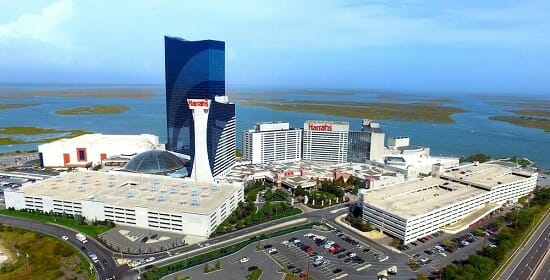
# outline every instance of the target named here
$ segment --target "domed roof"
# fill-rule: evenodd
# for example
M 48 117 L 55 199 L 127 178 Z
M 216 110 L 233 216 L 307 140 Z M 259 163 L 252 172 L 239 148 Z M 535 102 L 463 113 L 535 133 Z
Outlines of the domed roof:
M 123 170 L 130 172 L 141 173 L 155 174 L 160 173 L 166 173 L 170 172 L 175 171 L 184 167 L 184 161 L 180 158 L 174 154 L 167 151 L 159 150 L 151 150 L 136 155 L 129 160 L 123 168 Z

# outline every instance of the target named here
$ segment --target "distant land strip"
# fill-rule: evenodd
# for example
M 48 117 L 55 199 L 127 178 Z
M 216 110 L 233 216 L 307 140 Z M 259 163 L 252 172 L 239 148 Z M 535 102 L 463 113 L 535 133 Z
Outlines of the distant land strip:
M 68 109 L 64 109 L 55 111 L 56 114 L 63 115 L 84 115 L 107 114 L 116 114 L 124 112 L 128 110 L 129 108 L 125 106 L 89 106 L 85 107 L 80 107 Z
M 37 104 L 0 104 L 0 109 L 7 109 L 20 108 L 34 106 L 39 105 Z
M 509 110 L 509 112 L 517 113 L 518 115 L 529 116 L 550 117 L 550 110 L 545 110 L 527 109 L 522 109 L 518 110 Z
M 464 110 L 454 107 L 443 106 L 438 102 L 425 102 L 401 104 L 397 103 L 378 103 L 356 102 L 346 101 L 342 102 L 332 101 L 306 101 L 304 100 L 277 102 L 272 103 L 269 99 L 238 99 L 239 103 L 243 105 L 260 106 L 279 111 L 289 111 L 324 114 L 339 117 L 381 119 L 386 119 L 408 121 L 433 122 L 440 123 L 454 123 L 451 115 L 457 113 L 465 112 Z
M 39 97 L 71 97 L 80 98 L 84 97 L 93 98 L 152 98 L 157 96 L 152 90 L 144 89 L 63 89 L 59 90 L 40 90 L 18 91 L 10 91 L 0 92 L 0 98 L 16 98 Z
M 70 138 L 82 135 L 89 132 L 77 129 L 71 130 L 60 130 L 48 128 L 28 127 L 10 126 L 12 127 L 0 127 L 0 134 L 6 135 L 9 137 L 0 137 L 0 145 L 28 144 L 33 143 L 44 143 L 53 141 L 64 138 Z M 63 137 L 46 137 L 36 140 L 28 140 L 20 139 L 15 137 L 11 137 L 8 135 L 43 135 L 60 134 L 63 133 L 69 133 Z
M 550 132 L 550 119 L 545 118 L 541 118 L 521 116 L 491 116 L 490 119 L 492 120 L 501 121 L 525 127 L 531 128 L 542 129 L 546 132 Z

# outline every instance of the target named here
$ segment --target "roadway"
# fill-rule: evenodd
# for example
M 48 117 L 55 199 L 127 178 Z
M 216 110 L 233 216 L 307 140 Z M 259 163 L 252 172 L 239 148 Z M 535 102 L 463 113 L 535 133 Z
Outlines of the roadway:
M 550 265 L 548 261 L 543 261 L 548 259 L 548 252 L 550 248 L 550 215 L 546 215 L 544 220 L 524 246 L 519 249 L 519 252 L 516 256 L 503 272 L 499 279 L 504 280 L 544 279 L 550 279 Z
M 96 266 L 98 279 L 103 279 L 113 275 L 120 279 L 130 280 L 137 279 L 138 274 L 142 272 L 147 265 L 161 266 L 198 254 L 205 252 L 247 239 L 270 227 L 291 227 L 283 224 L 300 219 L 296 225 L 310 222 L 321 221 L 327 222 L 333 226 L 338 228 L 347 235 L 357 240 L 361 240 L 375 250 L 388 256 L 394 262 L 401 262 L 406 263 L 407 259 L 405 255 L 389 250 L 353 232 L 341 227 L 334 222 L 334 218 L 348 210 L 342 204 L 331 207 L 309 212 L 268 222 L 229 233 L 215 238 L 209 239 L 201 244 L 193 244 L 163 252 L 144 256 L 140 255 L 123 255 L 124 258 L 132 260 L 153 256 L 157 259 L 154 262 L 143 265 L 137 268 L 131 269 L 126 265 L 118 265 L 115 261 L 114 256 L 120 257 L 120 253 L 114 252 L 107 248 L 97 241 L 89 238 L 89 241 L 85 246 L 74 238 L 76 231 L 60 226 L 0 215 L 0 222 L 4 224 L 41 232 L 57 237 L 64 235 L 70 237 L 67 242 L 87 256 L 89 252 L 95 253 L 101 261 Z M 205 246 L 206 242 L 210 245 Z

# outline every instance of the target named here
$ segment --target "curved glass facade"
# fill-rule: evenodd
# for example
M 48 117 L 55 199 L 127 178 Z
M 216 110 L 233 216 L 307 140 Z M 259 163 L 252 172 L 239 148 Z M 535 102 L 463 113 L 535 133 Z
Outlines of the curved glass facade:
M 129 161 L 126 164 L 122 169 L 129 172 L 142 173 L 154 174 L 163 173 L 170 173 L 183 168 L 185 164 L 183 160 L 177 156 L 171 153 L 166 151 L 156 150 L 151 150 L 139 154 L 135 156 Z
M 189 155 L 191 159 L 188 166 L 190 173 L 195 154 L 194 149 L 194 129 L 192 111 L 188 106 L 187 99 L 211 99 L 212 103 L 209 114 L 207 136 L 208 155 L 211 169 L 214 177 L 228 166 L 227 162 L 234 163 L 235 151 L 235 105 L 231 103 L 215 102 L 215 96 L 225 96 L 225 43 L 221 41 L 208 40 L 196 41 L 189 41 L 178 38 L 165 36 L 165 68 L 167 127 L 168 137 L 167 150 Z

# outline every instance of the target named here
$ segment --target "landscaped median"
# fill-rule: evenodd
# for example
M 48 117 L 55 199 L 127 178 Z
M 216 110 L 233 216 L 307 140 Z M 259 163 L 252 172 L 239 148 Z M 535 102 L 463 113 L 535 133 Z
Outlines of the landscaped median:
M 85 234 L 91 237 L 96 237 L 100 234 L 107 231 L 112 228 L 113 225 L 99 224 L 88 224 L 83 218 L 78 216 L 76 217 L 68 215 L 60 215 L 46 214 L 38 212 L 28 212 L 5 209 L 0 211 L 0 215 L 2 215 L 32 220 L 45 223 L 50 223 L 68 227 Z
M 253 237 L 247 240 L 217 249 L 195 256 L 163 266 L 152 269 L 144 274 L 144 279 L 159 279 L 167 275 L 215 260 L 234 253 L 251 244 L 262 240 L 271 238 L 299 230 L 311 228 L 316 224 L 312 223 L 302 225 L 289 228 Z

